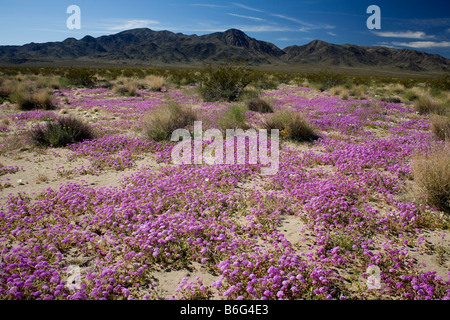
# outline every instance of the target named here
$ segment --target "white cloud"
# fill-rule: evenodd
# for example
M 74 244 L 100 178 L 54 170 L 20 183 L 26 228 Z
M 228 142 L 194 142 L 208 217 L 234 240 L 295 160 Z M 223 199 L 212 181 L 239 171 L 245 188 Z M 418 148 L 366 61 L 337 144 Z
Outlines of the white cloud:
M 417 49 L 424 48 L 450 48 L 450 41 L 443 41 L 439 42 L 429 41 L 417 41 L 413 42 L 392 42 L 393 45 L 398 46 L 409 47 Z
M 332 36 L 336 36 L 336 34 L 330 31 L 331 32 L 327 32 L 328 35 Z
M 421 31 L 395 31 L 391 32 L 387 31 L 389 32 L 373 32 L 375 35 L 383 37 L 401 38 L 418 39 L 431 39 L 435 37 L 431 35 L 426 35 L 426 33 Z
M 256 21 L 265 21 L 265 19 L 260 18 L 256 17 L 241 15 L 232 13 L 228 13 L 229 15 L 237 17 L 242 18 L 248 19 Z
M 159 24 L 159 22 L 154 20 L 129 20 L 124 23 L 123 24 L 114 26 L 108 27 L 109 30 L 117 31 L 118 30 L 126 30 L 138 28 L 144 28 Z

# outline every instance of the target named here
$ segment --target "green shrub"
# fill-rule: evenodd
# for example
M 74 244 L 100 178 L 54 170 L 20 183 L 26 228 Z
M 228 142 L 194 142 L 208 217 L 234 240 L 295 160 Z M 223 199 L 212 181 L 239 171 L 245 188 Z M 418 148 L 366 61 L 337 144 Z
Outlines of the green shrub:
M 280 135 L 285 138 L 301 142 L 309 142 L 317 140 L 320 136 L 316 133 L 312 126 L 298 113 L 286 110 L 284 110 L 264 120 L 263 127 L 268 130 L 276 129 L 280 130 Z
M 71 144 L 95 138 L 95 134 L 92 128 L 87 123 L 72 117 L 61 117 L 42 125 L 38 126 L 31 129 L 30 134 L 31 141 L 36 145 L 46 147 L 51 146 L 56 148 L 60 147 L 64 147 Z
M 224 131 L 227 129 L 248 129 L 249 127 L 247 123 L 247 109 L 238 105 L 233 105 L 225 111 L 225 112 L 222 116 L 218 121 L 218 125 L 220 129 Z
M 66 72 L 65 76 L 68 80 L 69 84 L 74 86 L 91 87 L 95 84 L 95 78 L 92 72 L 88 70 L 80 68 L 71 68 Z
M 228 62 L 221 65 L 208 65 L 204 77 L 201 87 L 201 94 L 204 100 L 209 101 L 217 101 L 219 100 L 234 101 L 244 92 L 244 88 L 250 83 L 252 82 L 254 75 L 252 71 L 246 66 L 242 64 L 232 64 Z
M 260 98 L 258 98 L 248 101 L 247 105 L 249 110 L 262 113 L 272 113 L 274 112 L 273 107 L 269 102 L 264 99 Z
M 172 134 L 176 129 L 180 129 L 193 124 L 193 123 L 197 118 L 196 112 L 190 108 L 183 107 L 177 103 L 170 103 L 161 107 L 149 114 L 144 119 L 144 129 L 143 131 L 146 138 L 157 141 L 170 140 Z
M 408 101 L 413 101 L 419 98 L 418 94 L 415 92 L 411 90 L 406 92 L 405 93 L 403 96 L 404 99 Z

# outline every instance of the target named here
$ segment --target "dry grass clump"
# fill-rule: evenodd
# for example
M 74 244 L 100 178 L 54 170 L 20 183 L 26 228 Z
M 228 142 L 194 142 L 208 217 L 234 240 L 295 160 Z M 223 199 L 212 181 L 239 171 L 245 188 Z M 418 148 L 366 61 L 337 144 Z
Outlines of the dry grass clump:
M 404 85 L 399 83 L 395 83 L 395 84 L 388 85 L 386 89 L 392 94 L 399 94 L 404 92 L 406 88 L 405 87 Z
M 361 98 L 365 96 L 366 95 L 366 91 L 365 87 L 361 86 L 356 86 L 351 89 L 350 94 L 352 96 Z
M 161 91 L 161 90 L 165 84 L 166 80 L 164 77 L 155 75 L 149 75 L 145 77 L 144 81 L 145 85 L 153 91 Z
M 438 140 L 446 141 L 450 141 L 450 115 L 444 116 L 435 115 L 431 117 L 431 129 L 433 133 Z
M 423 95 L 417 99 L 414 104 L 414 106 L 416 110 L 419 114 L 433 114 L 444 115 L 448 112 L 449 106 L 444 102 L 440 101 L 436 101 L 431 98 L 427 95 Z
M 264 120 L 263 127 L 268 130 L 276 129 L 280 130 L 280 135 L 285 138 L 301 142 L 309 142 L 317 140 L 320 136 L 316 133 L 314 128 L 298 113 L 286 110 L 284 110 Z
M 56 76 L 38 76 L 35 82 L 36 87 L 40 89 L 60 89 L 61 87 L 60 78 Z
M 350 95 L 349 90 L 345 88 L 341 91 L 341 92 L 339 96 L 341 100 L 348 100 L 348 99 Z
M 170 140 L 172 134 L 176 129 L 180 129 L 193 124 L 193 123 L 197 118 L 197 114 L 192 108 L 184 107 L 177 103 L 170 103 L 160 107 L 148 115 L 144 119 L 144 129 L 143 131 L 146 138 L 157 141 Z
M 112 88 L 113 91 L 117 94 L 125 96 L 137 96 L 138 84 L 136 80 L 132 79 L 122 79 L 124 80 L 119 80 Z
M 55 105 L 53 103 L 51 94 L 48 90 L 44 89 L 39 90 L 36 92 L 32 92 L 32 89 L 28 90 L 20 90 L 19 90 L 11 94 L 10 97 L 11 102 L 17 103 L 19 109 L 24 111 L 37 109 L 50 110 L 55 109 Z
M 429 205 L 437 208 L 447 213 L 450 213 L 450 144 L 447 143 L 445 147 L 427 156 L 416 156 L 413 160 L 412 170 L 416 187 L 419 192 L 422 201 Z
M 341 93 L 345 88 L 342 86 L 335 86 L 329 89 L 329 93 L 334 96 L 339 96 Z
M 0 142 L 0 154 L 5 153 L 7 153 L 21 148 L 25 146 L 26 142 L 23 135 L 21 134 L 15 133 L 11 133 L 13 134 L 10 134 L 6 137 Z

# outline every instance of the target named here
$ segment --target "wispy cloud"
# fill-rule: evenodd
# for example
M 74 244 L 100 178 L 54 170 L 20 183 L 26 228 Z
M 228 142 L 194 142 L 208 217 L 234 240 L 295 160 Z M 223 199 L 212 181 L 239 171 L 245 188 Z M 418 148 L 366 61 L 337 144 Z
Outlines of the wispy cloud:
M 191 4 L 191 6 L 203 7 L 214 8 L 228 8 L 228 6 L 213 4 L 206 3 L 202 4 L 201 3 L 197 3 L 195 4 Z
M 280 14 L 270 14 L 271 16 L 276 17 L 290 21 L 294 22 L 301 25 L 304 25 L 296 31 L 304 32 L 308 32 L 312 30 L 323 29 L 333 29 L 336 27 L 331 25 L 325 24 L 314 24 L 295 18 Z
M 328 35 L 332 36 L 336 36 L 336 34 L 330 31 L 331 32 L 327 32 Z
M 271 14 L 271 16 L 276 17 L 287 20 L 301 24 L 307 26 L 312 27 L 315 25 L 306 22 L 302 20 L 295 18 L 294 18 L 280 14 Z
M 419 18 L 411 19 L 396 19 L 392 18 L 392 20 L 400 20 L 409 24 L 413 24 L 421 26 L 422 28 L 429 27 L 448 27 L 450 24 L 450 17 L 446 17 L 444 18 L 438 18 L 418 19 Z
M 265 21 L 265 19 L 260 18 L 251 16 L 241 15 L 232 13 L 228 13 L 229 15 L 237 17 L 242 18 L 248 19 L 256 21 Z
M 431 41 L 417 41 L 413 42 L 392 42 L 392 44 L 396 46 L 409 47 L 417 49 L 426 48 L 450 48 L 450 41 L 443 41 L 439 42 Z
M 240 3 L 234 3 L 232 4 L 238 7 L 252 11 L 259 12 L 264 12 L 263 10 L 251 7 L 248 6 Z
M 160 22 L 153 20 L 129 20 L 122 23 L 123 24 L 107 27 L 108 30 L 116 31 L 121 30 L 125 30 L 137 28 L 144 28 L 160 24 Z
M 388 31 L 386 32 L 372 32 L 376 35 L 382 37 L 400 38 L 417 39 L 432 39 L 436 36 L 428 35 L 424 32 L 420 31 Z

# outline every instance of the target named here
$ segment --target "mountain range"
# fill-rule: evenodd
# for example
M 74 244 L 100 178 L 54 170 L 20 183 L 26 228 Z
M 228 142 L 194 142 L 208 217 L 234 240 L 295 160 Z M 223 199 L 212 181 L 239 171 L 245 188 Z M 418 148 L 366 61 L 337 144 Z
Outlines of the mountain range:
M 313 65 L 323 68 L 365 68 L 420 72 L 450 72 L 450 60 L 439 55 L 406 49 L 396 49 L 379 46 L 338 45 L 316 40 L 301 46 L 294 45 L 281 49 L 269 42 L 260 41 L 250 37 L 243 32 L 235 29 L 203 35 L 187 35 L 165 31 L 155 31 L 145 28 L 124 31 L 113 35 L 97 37 L 87 36 L 79 40 L 69 38 L 61 42 L 32 43 L 21 46 L 0 46 L 0 65 L 63 65 L 67 66 L 107 64 L 137 66 L 194 66 L 226 59 L 243 61 L 253 66 L 276 66 L 285 68 Z

